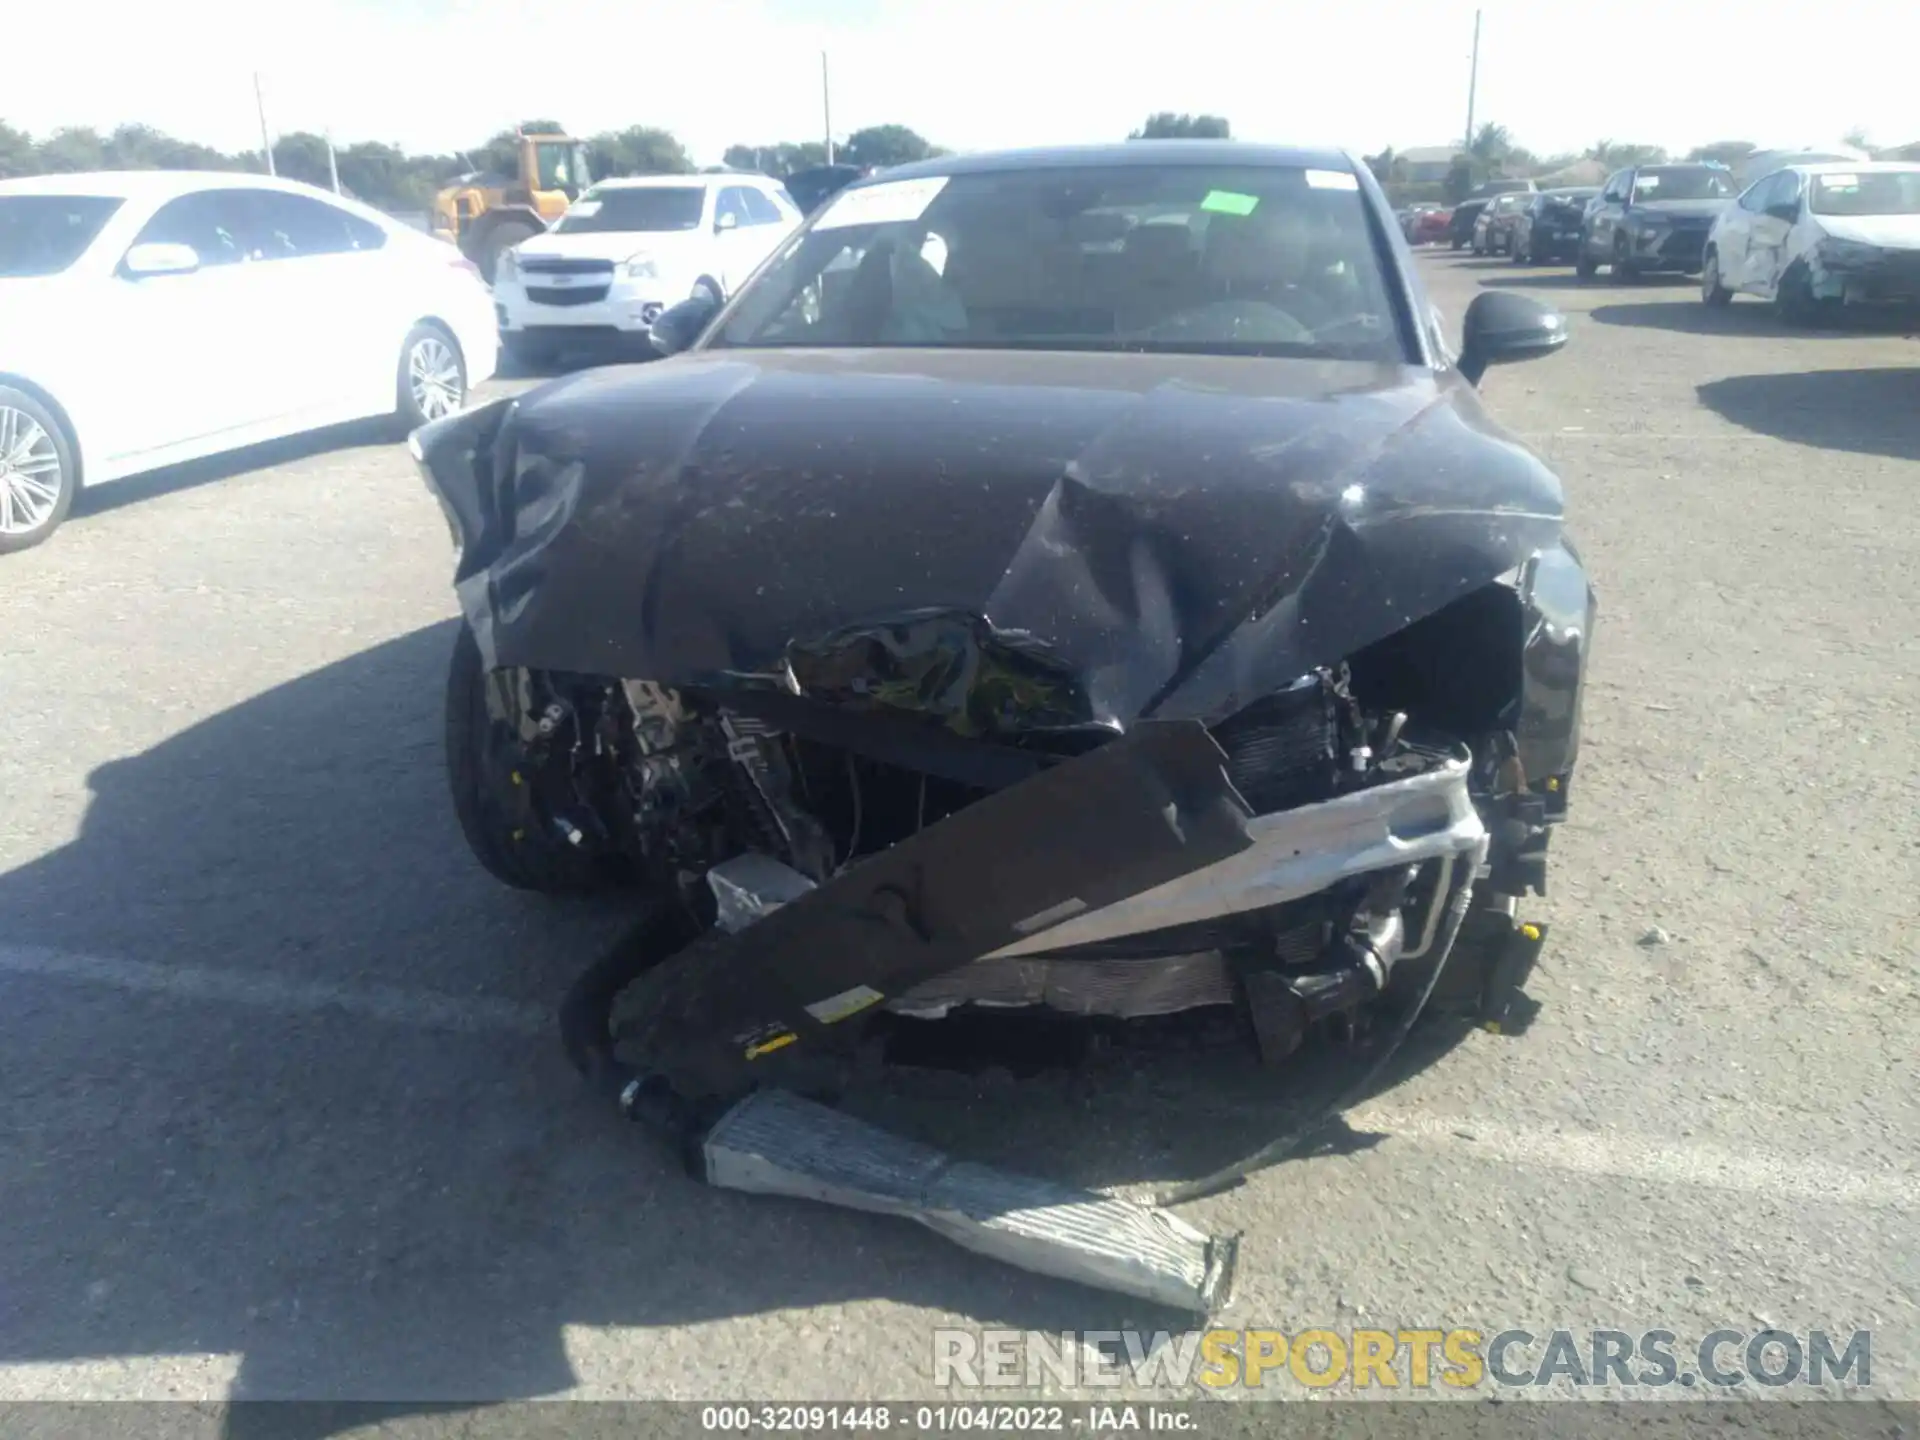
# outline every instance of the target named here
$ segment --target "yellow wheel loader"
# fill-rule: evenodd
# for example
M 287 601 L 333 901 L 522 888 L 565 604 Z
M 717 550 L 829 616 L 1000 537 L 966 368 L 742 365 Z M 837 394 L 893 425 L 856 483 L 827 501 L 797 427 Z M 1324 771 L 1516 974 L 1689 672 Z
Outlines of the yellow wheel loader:
M 457 245 L 462 254 L 479 268 L 487 283 L 492 284 L 500 255 L 520 242 L 547 229 L 591 182 L 585 143 L 563 135 L 522 133 L 518 138 L 517 174 L 511 177 L 476 172 L 463 175 L 436 193 L 432 221 L 434 234 Z

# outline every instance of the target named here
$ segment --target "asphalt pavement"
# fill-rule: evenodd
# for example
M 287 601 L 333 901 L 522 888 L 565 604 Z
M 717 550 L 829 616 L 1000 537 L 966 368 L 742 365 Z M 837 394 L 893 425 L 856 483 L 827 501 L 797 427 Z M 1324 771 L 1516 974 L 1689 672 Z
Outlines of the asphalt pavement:
M 50 544 L 0 564 L 0 1399 L 302 1397 L 454 1402 L 551 1396 L 775 1399 L 932 1396 L 935 1327 L 1166 1328 L 1146 1307 L 987 1263 L 907 1224 L 699 1187 L 577 1088 L 549 1023 L 560 990 L 621 921 L 617 906 L 552 903 L 504 891 L 467 858 L 443 790 L 438 726 L 452 626 L 448 532 L 401 447 L 355 429 L 99 491 Z M 1421 262 L 1453 325 L 1480 286 L 1517 286 L 1567 310 L 1573 338 L 1562 355 L 1487 375 L 1490 409 L 1559 469 L 1602 605 L 1571 824 L 1556 838 L 1537 1022 L 1520 1038 L 1475 1033 L 1429 1049 L 1351 1119 L 1352 1140 L 1182 1211 L 1204 1227 L 1244 1231 L 1239 1290 L 1224 1325 L 1304 1327 L 1873 1330 L 1871 1394 L 1920 1400 L 1919 784 L 1913 763 L 1920 663 L 1920 341 L 1894 333 L 1784 331 L 1757 303 L 1707 311 L 1688 282 L 1577 285 L 1570 274 L 1439 255 Z M 1273 1124 L 1252 1089 L 1213 1091 L 1165 1068 L 1031 1083 L 953 1078 L 897 1104 L 908 1123 L 968 1154 L 1103 1186 L 1151 1182 Z

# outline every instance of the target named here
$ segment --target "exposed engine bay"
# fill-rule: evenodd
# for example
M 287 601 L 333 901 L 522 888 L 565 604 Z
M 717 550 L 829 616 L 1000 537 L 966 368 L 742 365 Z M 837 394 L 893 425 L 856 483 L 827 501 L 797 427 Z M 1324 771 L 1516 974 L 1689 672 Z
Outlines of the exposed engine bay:
M 1124 739 L 1077 720 L 1068 681 L 1049 669 L 1043 648 L 946 614 L 924 613 L 814 649 L 772 682 L 724 691 L 509 669 L 488 676 L 488 717 L 512 750 L 520 832 L 538 826 L 605 875 L 632 879 L 653 897 L 676 896 L 694 931 L 736 936 L 783 907 L 846 879 L 954 817 Z M 1214 727 L 1145 724 L 1133 734 L 1181 734 L 1188 760 L 1219 771 L 1214 803 L 1235 833 L 1219 855 L 1096 908 L 1068 885 L 1048 907 L 1013 917 L 1013 938 L 955 961 L 944 953 L 901 986 L 862 982 L 833 999 L 831 1028 L 864 1009 L 932 1020 L 971 1006 L 1133 1019 L 1239 1005 L 1263 1060 L 1285 1059 L 1315 1025 L 1345 1027 L 1390 992 L 1396 969 L 1435 971 L 1446 955 L 1439 924 L 1447 901 L 1473 884 L 1471 857 L 1515 772 L 1511 736 L 1447 736 L 1411 722 L 1408 711 L 1358 699 L 1352 667 L 1317 670 Z M 791 1043 L 771 1017 L 728 1038 L 751 1061 Z M 906 887 L 884 921 L 914 932 L 923 896 Z M 1096 824 L 1112 788 L 1096 784 L 1083 798 Z M 1362 657 L 1362 675 L 1379 691 L 1379 664 Z

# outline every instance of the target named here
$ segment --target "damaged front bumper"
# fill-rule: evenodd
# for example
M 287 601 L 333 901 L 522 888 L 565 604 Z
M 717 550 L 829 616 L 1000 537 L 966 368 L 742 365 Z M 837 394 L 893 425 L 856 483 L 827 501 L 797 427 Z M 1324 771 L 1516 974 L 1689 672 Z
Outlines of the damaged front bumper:
M 1808 257 L 1808 276 L 1812 295 L 1816 299 L 1856 306 L 1896 309 L 1920 307 L 1920 249 L 1908 247 L 1887 247 L 1850 241 L 1841 243 L 1831 242 L 1815 247 Z
M 1438 760 L 1430 770 L 1301 808 L 1251 818 L 1248 824 L 1249 847 L 1234 856 L 1194 870 L 1100 910 L 1076 915 L 992 953 L 995 958 L 1027 955 L 1282 905 L 1368 873 L 1457 856 L 1473 849 L 1487 833 L 1469 791 L 1470 759 L 1463 750 Z
M 1007 1007 L 1038 1005 L 1073 1013 L 1143 1017 L 1241 1000 L 1239 972 L 1229 956 L 1216 948 L 1170 953 L 1153 964 L 1058 953 L 1280 907 L 1369 874 L 1432 865 L 1434 883 L 1421 887 L 1428 898 L 1399 960 L 1425 960 L 1433 950 L 1443 902 L 1453 886 L 1460 858 L 1474 852 L 1488 834 L 1469 790 L 1470 761 L 1463 751 L 1443 758 L 1430 770 L 1298 809 L 1254 817 L 1248 822 L 1249 848 L 1098 910 L 1080 913 L 918 986 L 890 1003 L 889 1009 L 934 1018 L 963 1003 Z
M 644 1014 L 620 1027 L 642 1059 L 636 1068 L 613 1060 L 610 1041 L 593 1061 L 632 1117 L 662 1122 L 676 1134 L 694 1174 L 714 1185 L 814 1199 L 913 1219 L 971 1248 L 1032 1270 L 1207 1314 L 1228 1296 L 1236 1241 L 1208 1235 L 1151 1206 L 962 1163 L 803 1099 L 809 1055 L 831 1050 L 878 1006 L 921 1015 L 961 1004 L 1020 1004 L 1080 997 L 1060 1007 L 1120 1015 L 1161 1009 L 1242 1002 L 1269 1059 L 1291 1052 L 1308 1024 L 1380 995 L 1400 959 L 1446 959 L 1490 841 L 1469 791 L 1470 759 L 1464 752 L 1405 751 L 1407 773 L 1322 802 L 1256 817 L 1226 779 L 1223 753 L 1201 725 L 1154 724 L 980 801 L 818 886 L 767 855 L 744 855 L 709 871 L 719 925 L 656 961 Z M 1350 884 L 1363 891 L 1351 930 L 1329 934 L 1325 955 L 1265 961 L 1209 949 L 1150 964 L 1153 937 L 1279 909 Z M 1072 950 L 1143 936 L 1148 943 L 1132 962 L 1072 955 Z M 612 1030 L 604 1015 L 589 1022 L 604 1037 Z

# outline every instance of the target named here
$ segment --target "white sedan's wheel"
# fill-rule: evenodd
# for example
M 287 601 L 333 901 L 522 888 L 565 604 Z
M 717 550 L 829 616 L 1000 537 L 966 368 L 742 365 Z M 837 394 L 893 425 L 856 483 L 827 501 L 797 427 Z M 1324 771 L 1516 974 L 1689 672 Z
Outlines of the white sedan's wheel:
M 56 419 L 33 397 L 9 387 L 0 387 L 0 553 L 27 549 L 48 538 L 66 516 L 76 487 L 76 476 L 70 447 Z
M 466 373 L 458 348 L 446 333 L 434 326 L 423 325 L 410 332 L 403 346 L 400 366 L 398 405 L 400 416 L 410 429 L 458 411 L 466 401 Z

